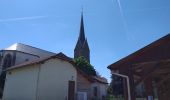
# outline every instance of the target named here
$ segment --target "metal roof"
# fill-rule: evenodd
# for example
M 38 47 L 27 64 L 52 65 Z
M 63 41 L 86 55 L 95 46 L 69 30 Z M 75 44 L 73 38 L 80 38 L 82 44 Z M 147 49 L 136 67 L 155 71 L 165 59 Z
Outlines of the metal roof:
M 20 43 L 16 43 L 12 45 L 5 49 L 3 50 L 14 50 L 23 52 L 35 55 L 39 56 L 41 58 L 42 57 L 46 57 L 51 56 L 56 54 L 57 53 L 50 52 L 45 50 L 30 46 L 25 44 Z

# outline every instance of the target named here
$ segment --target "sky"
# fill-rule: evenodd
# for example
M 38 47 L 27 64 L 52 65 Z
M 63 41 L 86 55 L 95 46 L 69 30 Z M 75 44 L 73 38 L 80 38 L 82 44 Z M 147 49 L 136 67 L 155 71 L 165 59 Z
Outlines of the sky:
M 91 63 L 100 74 L 101 76 L 106 77 L 110 82 L 110 72 L 107 68 L 107 66 L 134 52 L 156 40 L 166 35 L 170 32 L 170 0 L 0 0 L 0 49 L 6 48 L 15 43 L 22 43 L 36 47 L 53 52 L 57 53 L 62 52 L 68 56 L 73 58 L 74 52 L 74 48 L 76 44 L 78 37 L 79 33 L 81 12 L 83 11 L 85 27 L 85 33 L 88 40 L 89 45 L 90 49 Z

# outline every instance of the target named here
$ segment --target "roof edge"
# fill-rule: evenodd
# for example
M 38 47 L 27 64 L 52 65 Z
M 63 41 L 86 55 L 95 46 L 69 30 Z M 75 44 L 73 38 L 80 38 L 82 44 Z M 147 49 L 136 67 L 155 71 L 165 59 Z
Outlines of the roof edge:
M 154 41 L 149 44 L 138 50 L 133 53 L 132 53 L 125 57 L 119 60 L 114 63 L 110 64 L 107 68 L 111 70 L 112 69 L 117 69 L 120 63 L 124 62 L 128 59 L 132 59 L 133 57 L 139 53 L 143 53 L 147 51 L 148 49 L 152 49 L 152 48 L 157 46 L 161 44 L 157 44 L 160 42 L 164 42 L 162 41 L 169 39 L 170 41 L 170 33 L 168 33 L 168 34 L 162 37 L 157 40 Z
M 82 75 L 83 75 L 83 77 L 87 78 L 88 81 L 93 82 L 94 82 L 94 81 L 93 77 L 88 75 L 82 71 L 80 71 L 82 70 L 78 68 L 72 59 L 68 57 L 62 53 L 61 52 L 57 54 L 52 56 L 48 57 L 42 59 L 40 58 L 35 61 L 31 62 L 33 61 L 29 61 L 15 66 L 13 66 L 5 70 L 5 71 L 9 71 L 14 70 L 20 68 L 21 68 L 32 65 L 36 64 L 40 64 L 45 62 L 46 61 L 50 59 L 57 58 L 61 60 L 67 61 L 68 63 L 72 64 L 77 71 L 78 72 Z

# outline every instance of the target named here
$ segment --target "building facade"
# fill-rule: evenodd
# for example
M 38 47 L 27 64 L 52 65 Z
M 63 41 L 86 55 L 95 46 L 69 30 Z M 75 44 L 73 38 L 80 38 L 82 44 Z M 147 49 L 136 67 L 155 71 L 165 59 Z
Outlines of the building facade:
M 12 99 L 21 100 L 52 100 L 83 100 L 104 100 L 106 96 L 107 82 L 107 80 L 101 79 L 97 77 L 95 77 L 89 76 L 82 71 L 77 67 L 72 59 L 68 57 L 61 53 L 58 54 L 47 58 L 38 59 L 33 61 L 29 61 L 15 66 L 13 66 L 7 69 L 7 72 L 5 85 L 3 97 L 3 100 L 14 100 Z
M 2 97 L 2 96 L 4 85 L 6 74 L 5 70 L 10 67 L 13 66 L 29 61 L 30 61 L 41 58 L 50 56 L 56 54 L 48 51 L 47 51 L 37 48 L 27 45 L 19 43 L 17 43 L 3 50 L 0 50 L 0 97 Z
M 76 90 L 77 78 L 77 72 L 75 66 L 74 66 L 72 61 L 69 60 L 58 55 L 47 58 L 46 58 L 35 60 L 28 63 L 27 62 L 22 64 L 11 67 L 7 73 L 4 91 L 3 100 L 15 100 L 13 99 L 20 100 L 74 100 L 77 89 Z

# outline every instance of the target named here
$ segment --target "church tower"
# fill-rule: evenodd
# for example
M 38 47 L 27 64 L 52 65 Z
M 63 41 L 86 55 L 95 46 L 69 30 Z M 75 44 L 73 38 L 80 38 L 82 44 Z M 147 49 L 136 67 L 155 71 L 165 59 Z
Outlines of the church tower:
M 83 14 L 81 15 L 80 30 L 79 37 L 76 45 L 74 51 L 74 58 L 80 57 L 81 56 L 85 57 L 88 62 L 90 63 L 90 50 L 88 44 L 86 36 L 85 38 L 84 24 L 83 18 Z

